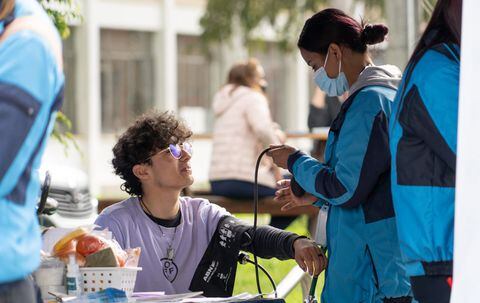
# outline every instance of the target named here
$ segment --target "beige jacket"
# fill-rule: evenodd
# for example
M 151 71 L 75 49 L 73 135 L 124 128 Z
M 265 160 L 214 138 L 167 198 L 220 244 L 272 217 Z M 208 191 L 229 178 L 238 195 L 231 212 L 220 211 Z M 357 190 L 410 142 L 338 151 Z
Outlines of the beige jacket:
M 225 85 L 214 97 L 213 107 L 215 118 L 213 137 L 213 148 L 209 176 L 210 181 L 231 179 L 254 182 L 254 171 L 257 158 L 263 149 L 272 144 L 279 144 L 280 140 L 276 132 L 279 132 L 279 127 L 272 120 L 267 100 L 264 95 L 250 88 L 242 86 L 238 87 L 232 92 L 233 85 Z M 275 179 L 273 171 L 273 165 L 266 155 L 260 166 L 259 173 L 259 184 L 275 188 Z

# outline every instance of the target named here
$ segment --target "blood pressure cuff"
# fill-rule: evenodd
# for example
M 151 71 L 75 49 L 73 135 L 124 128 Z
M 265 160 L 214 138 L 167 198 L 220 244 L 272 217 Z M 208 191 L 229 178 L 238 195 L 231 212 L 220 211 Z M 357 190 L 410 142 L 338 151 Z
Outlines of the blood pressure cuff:
M 191 291 L 203 291 L 203 295 L 207 297 L 227 297 L 232 295 L 236 273 L 237 265 L 237 259 L 242 243 L 245 243 L 245 237 L 250 237 L 247 232 L 251 227 L 233 216 L 226 216 L 219 221 L 217 228 L 193 276 L 189 289 Z

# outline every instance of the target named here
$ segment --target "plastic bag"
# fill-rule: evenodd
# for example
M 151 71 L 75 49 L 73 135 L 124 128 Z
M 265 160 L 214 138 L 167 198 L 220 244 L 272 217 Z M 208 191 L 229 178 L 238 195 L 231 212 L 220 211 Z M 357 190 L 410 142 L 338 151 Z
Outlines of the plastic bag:
M 68 264 L 69 260 L 69 255 L 74 254 L 76 259 L 76 261 L 79 266 L 83 266 L 85 263 L 85 257 L 77 252 L 76 248 L 78 239 L 86 235 L 93 230 L 93 226 L 88 226 L 86 227 L 82 227 L 78 228 L 71 232 L 66 235 L 59 240 L 57 242 L 54 246 L 53 251 L 53 256 L 57 257 L 63 261 L 64 263 Z
M 76 243 L 77 239 L 89 233 L 93 230 L 94 226 L 90 226 L 80 227 L 67 234 L 58 240 L 54 246 L 53 251 L 53 256 L 62 256 L 70 254 L 75 252 L 76 248 Z
M 140 248 L 131 249 L 128 253 L 121 248 L 117 241 L 111 238 L 111 233 L 107 229 L 103 230 L 94 230 L 95 226 L 93 225 L 78 228 L 74 230 L 58 240 L 55 244 L 53 250 L 53 256 L 57 257 L 66 263 L 68 263 L 68 256 L 71 254 L 75 254 L 77 262 L 81 267 L 86 265 L 86 257 L 108 248 L 111 248 L 116 259 L 117 267 L 122 267 L 126 266 L 131 267 L 136 267 L 138 264 L 139 256 L 141 251 Z M 128 265 L 126 264 L 129 259 Z
M 141 252 L 141 248 L 139 247 L 135 248 L 131 248 L 126 250 L 127 256 L 126 262 L 125 263 L 125 267 L 138 267 L 139 260 Z
M 124 267 L 127 259 L 127 254 L 120 246 L 118 242 L 113 239 L 111 240 L 107 240 L 108 247 L 111 247 L 116 257 L 119 267 Z
M 77 252 L 85 257 L 97 252 L 108 247 L 108 245 L 105 240 L 98 236 L 94 235 L 87 234 L 79 238 L 77 242 L 76 249 Z

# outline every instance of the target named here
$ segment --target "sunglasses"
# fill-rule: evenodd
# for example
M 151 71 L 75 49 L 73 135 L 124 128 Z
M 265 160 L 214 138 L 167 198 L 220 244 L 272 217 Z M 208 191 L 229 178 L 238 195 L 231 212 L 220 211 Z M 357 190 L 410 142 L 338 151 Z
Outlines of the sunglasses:
M 191 144 L 187 142 L 185 142 L 181 144 L 171 144 L 166 148 L 162 150 L 161 150 L 145 159 L 145 160 L 141 162 L 145 162 L 151 159 L 154 155 L 163 153 L 164 152 L 169 151 L 172 157 L 178 160 L 182 157 L 184 151 L 185 152 L 190 156 L 194 155 L 193 154 L 193 149 Z

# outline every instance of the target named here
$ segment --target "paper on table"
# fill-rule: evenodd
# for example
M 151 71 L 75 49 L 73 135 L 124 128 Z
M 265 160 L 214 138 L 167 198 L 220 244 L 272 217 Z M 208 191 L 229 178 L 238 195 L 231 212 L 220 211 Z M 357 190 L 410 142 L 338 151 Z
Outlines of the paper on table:
M 165 295 L 165 292 L 163 291 L 160 291 L 156 292 L 134 292 L 132 295 L 132 297 L 136 298 L 137 297 L 141 298 L 150 297 L 156 297 Z
M 179 294 L 174 294 L 168 295 L 162 294 L 158 294 L 158 292 L 147 292 L 141 293 L 141 297 L 135 296 L 140 293 L 135 293 L 134 292 L 134 297 L 137 303 L 138 302 L 147 303 L 174 302 L 182 302 L 183 299 L 195 297 L 200 295 L 204 292 L 199 291 L 201 292 L 195 292 Z
M 180 302 L 185 303 L 193 303 L 214 302 L 219 303 L 236 302 L 254 298 L 257 297 L 248 293 L 242 293 L 235 296 L 229 297 L 216 298 L 208 297 L 210 298 L 205 297 L 199 298 L 190 298 L 184 299 Z

